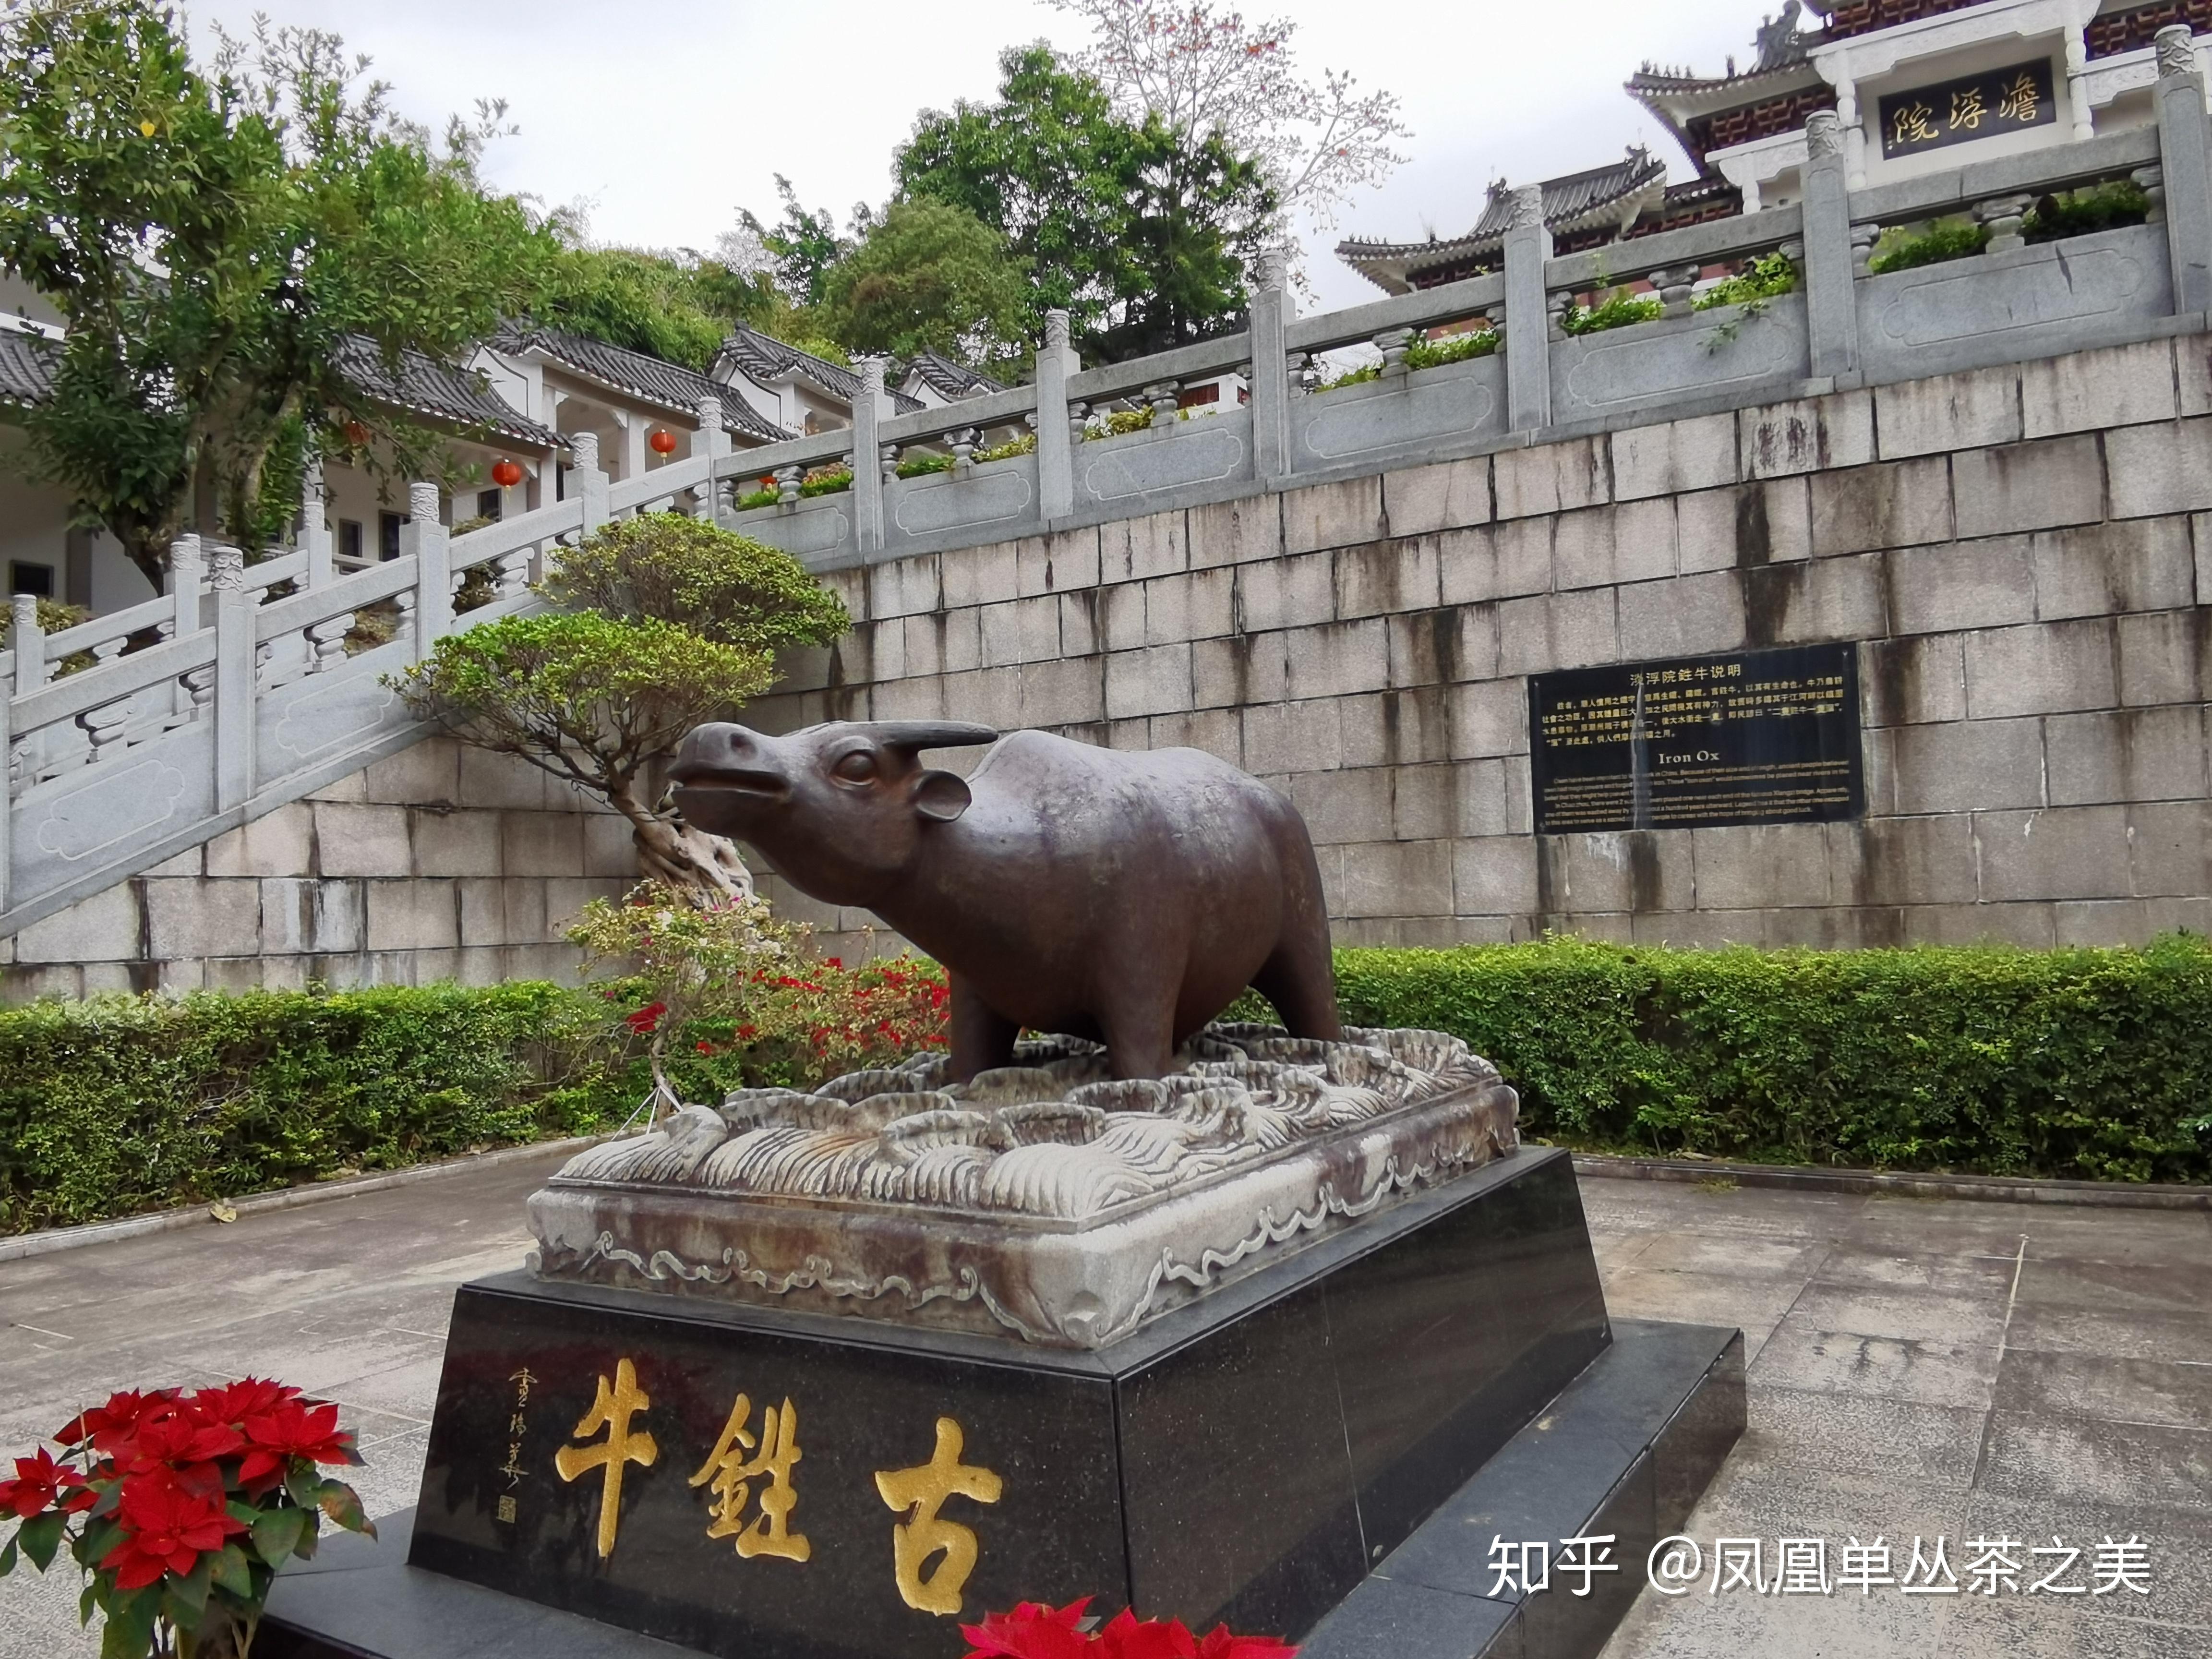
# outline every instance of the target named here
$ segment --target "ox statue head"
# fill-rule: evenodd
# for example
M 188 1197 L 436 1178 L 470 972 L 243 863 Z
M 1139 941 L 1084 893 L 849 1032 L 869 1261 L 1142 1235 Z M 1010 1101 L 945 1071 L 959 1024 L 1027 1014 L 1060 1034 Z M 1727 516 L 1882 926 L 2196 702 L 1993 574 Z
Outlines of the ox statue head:
M 703 725 L 688 733 L 671 769 L 678 808 L 687 821 L 708 831 L 742 841 L 758 849 L 781 875 L 824 903 L 875 905 L 915 864 L 927 825 L 958 819 L 972 802 L 968 785 L 958 775 L 921 764 L 923 750 L 992 743 L 999 734 L 990 727 L 957 721 L 829 722 L 775 738 L 730 722 Z

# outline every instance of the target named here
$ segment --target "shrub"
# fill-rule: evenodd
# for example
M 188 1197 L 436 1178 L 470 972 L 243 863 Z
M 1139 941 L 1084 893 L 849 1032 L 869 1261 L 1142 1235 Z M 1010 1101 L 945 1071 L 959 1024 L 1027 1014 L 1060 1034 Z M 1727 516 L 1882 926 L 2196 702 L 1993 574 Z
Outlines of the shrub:
M 1036 453 L 1036 435 L 1030 432 L 1000 445 L 977 449 L 971 459 L 981 464 Z
M 2028 242 L 2045 242 L 2118 227 L 2145 223 L 2151 204 L 2144 189 L 2130 180 L 2118 180 L 2041 197 L 2023 219 L 2022 234 Z
M 734 502 L 735 509 L 741 512 L 760 507 L 775 506 L 781 500 L 781 489 L 772 483 L 763 485 L 761 489 L 739 495 Z
M 948 453 L 939 455 L 917 455 L 901 459 L 895 470 L 896 477 L 906 478 L 932 475 L 949 471 L 955 465 L 956 457 Z
M 1868 264 L 1870 274 L 1880 275 L 1977 255 L 1984 251 L 1991 235 L 1987 227 L 1960 217 L 1937 221 L 1921 228 L 1892 226 L 1881 232 Z
M 1693 310 L 1703 311 L 1735 304 L 1752 304 L 1795 291 L 1801 282 L 1796 265 L 1778 251 L 1754 260 L 1735 275 L 1721 280 L 1693 300 Z
M 1664 308 L 1662 301 L 1656 297 L 1634 295 L 1619 289 L 1594 307 L 1571 305 L 1560 319 L 1563 332 L 1571 337 L 1601 331 L 1657 319 Z
M 1493 355 L 1498 347 L 1500 336 L 1494 328 L 1485 328 L 1456 334 L 1440 340 L 1417 339 L 1408 346 L 1405 361 L 1408 370 L 1419 370 Z
M 456 1155 L 473 1149 L 611 1127 L 634 1103 L 612 1088 L 586 1006 L 574 994 L 546 983 L 521 982 L 483 989 L 392 988 L 333 994 L 268 992 L 166 998 L 118 995 L 0 1011 L 0 1233 L 76 1223 Z
M 1348 371 L 1322 382 L 1314 389 L 1318 392 L 1324 392 L 1346 386 L 1370 382 L 1381 379 L 1381 365 L 1370 363 Z
M 1340 997 L 1351 1022 L 1441 1028 L 1465 1037 L 1522 1091 L 1528 1129 L 1582 1146 L 1791 1162 L 2133 1181 L 2212 1178 L 2212 945 L 2180 936 L 2138 950 L 2034 951 L 1985 947 L 1847 951 L 1629 949 L 1566 939 L 1441 951 L 1352 950 L 1338 953 Z
M 1152 425 L 1153 412 L 1148 406 L 1106 412 L 1091 417 L 1085 429 L 1085 441 L 1092 441 L 1149 428 Z
M 849 490 L 854 477 L 850 465 L 838 464 L 818 467 L 808 471 L 802 479 L 799 487 L 800 498 L 806 499 Z

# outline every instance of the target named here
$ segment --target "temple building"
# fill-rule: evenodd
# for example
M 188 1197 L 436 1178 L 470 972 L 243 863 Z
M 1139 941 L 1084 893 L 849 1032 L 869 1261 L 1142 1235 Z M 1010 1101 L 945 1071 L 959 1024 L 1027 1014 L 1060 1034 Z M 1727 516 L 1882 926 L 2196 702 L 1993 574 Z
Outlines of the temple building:
M 1730 60 L 1717 76 L 1646 64 L 1626 85 L 1680 147 L 1692 176 L 1669 184 L 1668 164 L 1637 148 L 1620 161 L 1543 183 L 1544 212 L 1558 252 L 1569 252 L 1706 219 L 1790 204 L 1798 199 L 1806 155 L 1805 118 L 1814 111 L 1835 110 L 1844 131 L 1849 183 L 1855 188 L 1887 184 L 1957 164 L 2153 124 L 2154 35 L 2179 21 L 2198 34 L 2200 58 L 2212 27 L 2212 0 L 1790 0 L 1759 27 L 1747 67 Z M 1435 286 L 1497 268 L 1510 204 L 1508 185 L 1499 181 L 1480 222 L 1462 236 L 1401 244 L 1351 240 L 1338 246 L 1339 257 L 1390 293 Z

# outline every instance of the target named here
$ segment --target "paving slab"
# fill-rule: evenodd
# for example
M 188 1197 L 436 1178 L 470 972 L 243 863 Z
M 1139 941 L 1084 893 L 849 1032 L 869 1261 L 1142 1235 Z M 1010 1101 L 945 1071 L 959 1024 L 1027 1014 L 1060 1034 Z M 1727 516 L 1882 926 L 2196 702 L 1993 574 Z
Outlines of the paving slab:
M 1815 1596 L 1644 1591 L 1606 1651 L 1607 1659 L 2176 1659 L 2212 1653 L 2212 1213 L 2052 1206 L 1584 1177 L 1581 1188 L 1613 1315 L 1743 1328 L 1750 1430 L 1682 1531 L 1709 1550 L 1715 1537 L 1824 1537 L 1832 1565 L 1849 1540 L 1882 1537 L 1902 1565 L 1914 1537 L 1945 1536 L 1961 1577 L 1960 1545 L 1982 1535 L 2044 1545 L 2142 1538 L 2152 1550 L 2149 1594 L 1913 1596 L 1882 1590 Z M 0 1452 L 23 1449 L 86 1401 L 118 1387 L 216 1380 L 252 1370 L 309 1383 L 338 1400 L 370 1460 L 357 1479 L 371 1513 L 400 1510 L 415 1499 L 453 1290 L 465 1279 L 514 1267 L 529 1245 L 521 1206 L 561 1154 L 325 1204 L 0 1263 Z M 76 1628 L 75 1582 L 21 1571 L 0 1583 L 0 1659 L 90 1659 L 98 1644 Z

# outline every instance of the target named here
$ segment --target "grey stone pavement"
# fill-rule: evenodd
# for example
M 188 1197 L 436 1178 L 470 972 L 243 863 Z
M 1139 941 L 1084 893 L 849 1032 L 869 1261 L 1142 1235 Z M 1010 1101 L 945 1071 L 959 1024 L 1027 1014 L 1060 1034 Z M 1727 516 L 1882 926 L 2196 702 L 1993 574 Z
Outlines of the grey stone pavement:
M 1672 1601 L 1645 1589 L 1606 1659 L 2172 1659 L 2212 1652 L 2212 1215 L 1825 1195 L 1586 1178 L 1583 1192 L 1615 1315 L 1740 1325 L 1746 1334 L 1751 1427 L 1687 1528 L 1708 1552 L 1714 1537 L 1826 1537 L 1832 1573 L 1849 1538 L 1887 1540 L 1902 1570 L 1912 1537 L 1945 1536 L 1962 1580 L 1965 1539 L 2003 1534 L 2031 1545 L 2141 1537 L 2151 1546 L 2150 1595 L 1908 1597 L 1894 1590 L 1783 1598 L 1697 1590 Z M 371 1515 L 405 1505 L 415 1496 L 453 1285 L 516 1263 L 526 1244 L 521 1203 L 554 1161 L 518 1163 L 330 1203 L 0 1265 L 0 1452 L 23 1451 L 78 1407 L 116 1388 L 270 1373 L 341 1402 L 369 1462 L 356 1476 Z M 62 1659 L 97 1651 L 75 1624 L 76 1581 L 20 1571 L 0 1584 L 0 1659 Z

